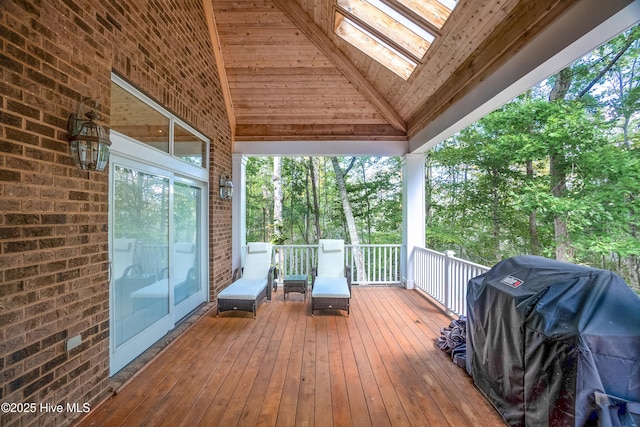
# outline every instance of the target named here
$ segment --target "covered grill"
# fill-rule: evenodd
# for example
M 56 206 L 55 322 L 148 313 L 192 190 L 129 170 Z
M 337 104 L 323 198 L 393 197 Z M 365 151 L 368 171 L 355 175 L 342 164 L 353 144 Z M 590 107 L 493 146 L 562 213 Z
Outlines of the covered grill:
M 533 256 L 518 256 L 500 262 L 489 271 L 468 281 L 468 302 L 466 368 L 477 386 L 496 407 L 509 425 L 520 426 L 640 425 L 640 353 L 640 299 L 620 277 L 611 272 Z

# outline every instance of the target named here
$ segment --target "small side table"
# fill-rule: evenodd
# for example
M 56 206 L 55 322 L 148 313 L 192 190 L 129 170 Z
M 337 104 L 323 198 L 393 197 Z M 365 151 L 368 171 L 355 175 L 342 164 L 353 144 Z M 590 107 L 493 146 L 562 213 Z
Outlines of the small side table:
M 306 299 L 306 293 L 308 285 L 308 275 L 286 275 L 284 279 L 283 285 L 284 297 L 285 301 L 288 293 L 293 292 L 302 293 L 304 296 L 305 301 Z

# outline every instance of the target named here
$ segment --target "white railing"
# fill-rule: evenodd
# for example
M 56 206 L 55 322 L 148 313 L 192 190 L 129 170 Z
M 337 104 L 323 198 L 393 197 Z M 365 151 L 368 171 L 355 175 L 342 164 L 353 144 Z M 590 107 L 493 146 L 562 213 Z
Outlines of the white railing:
M 364 245 L 345 245 L 345 263 L 351 267 L 352 284 L 370 284 L 399 285 L 401 280 L 402 244 L 366 244 Z M 282 281 L 285 275 L 298 274 L 311 274 L 311 269 L 316 263 L 318 245 L 274 245 L 274 262 L 278 270 L 278 281 Z M 357 251 L 360 251 L 363 269 L 358 268 Z
M 460 316 L 467 314 L 466 303 L 467 282 L 472 278 L 488 271 L 489 267 L 473 263 L 453 256 L 454 251 L 447 251 L 443 253 L 423 248 L 414 248 L 414 270 L 415 286 L 423 291 L 443 306 L 447 312 Z
M 318 245 L 274 245 L 274 262 L 277 269 L 278 280 L 281 284 L 285 275 L 310 275 L 312 267 L 316 265 Z
M 472 278 L 488 271 L 489 267 L 477 264 L 455 257 L 451 250 L 443 253 L 424 248 L 416 248 L 413 254 L 415 287 L 423 291 L 437 302 L 442 305 L 446 312 L 459 316 L 466 315 L 466 300 L 467 282 Z M 399 244 L 389 244 L 387 245 L 345 245 L 345 262 L 351 267 L 352 283 L 362 285 L 369 284 L 392 285 L 401 285 L 403 276 L 402 267 L 405 248 Z M 278 281 L 281 285 L 285 275 L 302 274 L 310 275 L 312 267 L 316 265 L 318 245 L 274 245 L 274 263 L 278 270 Z M 363 269 L 358 269 L 357 250 L 360 251 Z

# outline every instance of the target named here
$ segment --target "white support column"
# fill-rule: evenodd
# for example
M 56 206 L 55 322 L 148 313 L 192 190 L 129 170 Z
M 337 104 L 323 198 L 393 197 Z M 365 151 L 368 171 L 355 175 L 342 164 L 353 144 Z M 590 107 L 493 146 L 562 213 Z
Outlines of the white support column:
M 234 187 L 234 192 L 232 202 L 232 272 L 241 266 L 242 256 L 242 248 L 246 243 L 246 168 L 247 158 L 242 154 L 232 154 L 232 180 Z
M 405 249 L 404 259 L 403 278 L 405 285 L 407 289 L 413 289 L 415 285 L 414 270 L 414 260 L 413 253 L 415 247 L 425 247 L 425 153 L 418 153 L 416 154 L 407 154 L 404 156 L 403 169 L 403 245 Z

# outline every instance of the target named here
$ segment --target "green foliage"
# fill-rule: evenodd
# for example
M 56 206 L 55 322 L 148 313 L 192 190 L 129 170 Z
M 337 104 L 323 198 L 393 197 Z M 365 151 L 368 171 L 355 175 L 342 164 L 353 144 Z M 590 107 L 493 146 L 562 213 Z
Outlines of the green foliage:
M 168 201 L 169 197 L 169 180 L 164 178 L 125 168 L 119 167 L 116 170 L 114 210 L 114 223 L 118 225 L 114 232 L 114 238 L 134 238 L 147 243 L 153 243 L 166 244 L 166 231 L 169 225 Z
M 402 219 L 402 193 L 401 166 L 399 158 L 362 157 L 357 159 L 351 171 L 347 177 L 347 189 L 362 243 L 398 243 L 397 237 L 390 241 L 390 235 L 401 235 Z
M 309 158 L 284 158 L 281 177 L 283 189 L 283 232 L 281 240 L 275 241 L 272 222 L 273 204 L 272 159 L 255 157 L 247 161 L 247 240 L 267 240 L 282 244 L 312 244 L 318 240 L 313 226 L 314 212 Z M 402 187 L 400 158 L 362 157 L 356 159 L 345 180 L 362 243 L 398 243 L 402 224 Z M 324 238 L 348 238 L 341 202 L 335 179 L 335 174 L 328 158 L 314 158 L 319 206 L 320 227 Z M 343 170 L 349 168 L 350 158 L 339 159 Z
M 571 66 L 572 85 L 566 98 L 549 103 L 548 92 L 555 82 L 552 78 L 485 117 L 434 149 L 427 164 L 430 169 L 429 177 L 430 215 L 427 219 L 427 245 L 441 250 L 451 249 L 472 259 L 490 265 L 501 258 L 535 251 L 534 240 L 538 242 L 540 255 L 555 256 L 554 218 L 562 218 L 567 224 L 569 241 L 576 261 L 615 270 L 638 290 L 640 243 L 637 233 L 640 208 L 640 152 L 638 148 L 638 131 L 640 79 L 636 77 L 640 49 L 637 26 Z M 561 180 L 550 174 L 550 157 L 563 175 Z M 562 191 L 551 192 L 552 186 L 561 184 Z
M 273 169 L 273 160 L 270 158 L 256 157 L 247 162 L 246 169 L 246 209 L 247 241 L 270 241 L 272 232 L 273 214 L 273 187 L 271 182 L 271 178 Z

